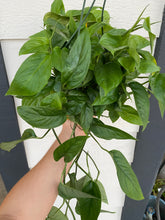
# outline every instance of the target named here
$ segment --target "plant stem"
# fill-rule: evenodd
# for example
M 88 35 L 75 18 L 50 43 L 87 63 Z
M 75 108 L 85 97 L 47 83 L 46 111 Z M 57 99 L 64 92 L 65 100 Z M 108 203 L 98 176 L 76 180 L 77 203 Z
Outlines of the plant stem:
M 88 158 L 89 155 L 87 151 L 86 156 L 86 162 L 89 175 L 90 173 L 90 171 Z
M 80 166 L 77 162 L 76 164 L 79 168 L 81 170 L 91 179 L 93 178 Z
M 96 0 L 93 0 L 93 1 L 86 15 L 83 20 L 81 25 L 79 25 L 79 26 L 75 32 L 73 34 L 70 39 L 65 46 L 67 48 L 70 44 L 72 40 L 75 36 L 81 27 L 82 25 L 85 21 L 93 7 Z
M 75 122 L 74 125 L 72 129 L 72 132 L 70 138 L 75 137 L 75 130 L 77 126 L 77 124 Z
M 61 175 L 60 183 L 61 182 L 63 182 L 65 185 L 65 181 L 66 171 L 67 163 L 65 163 L 65 166 Z
M 57 135 L 57 134 L 54 129 L 54 127 L 52 130 L 59 144 L 61 145 L 61 142 Z
M 39 137 L 36 138 L 38 139 L 42 139 L 48 134 L 51 129 L 47 130 L 45 134 L 43 136 Z
M 104 12 L 106 1 L 107 0 L 104 0 L 103 5 L 101 18 L 101 22 L 105 21 L 104 20 Z M 102 26 L 102 36 L 104 34 L 104 30 Z
M 86 0 L 84 0 L 82 10 L 80 19 L 80 23 L 78 31 L 78 36 L 80 34 L 80 30 L 82 25 L 82 21 L 84 12 L 85 4 L 86 4 Z
M 142 85 L 146 85 L 144 84 L 149 83 L 149 80 L 145 81 L 147 82 L 142 83 Z
M 67 205 L 65 213 L 65 216 L 67 216 L 68 209 L 69 207 L 69 202 L 71 201 L 69 201 L 66 203 Z
M 97 165 L 92 157 L 89 153 L 84 150 L 83 151 L 85 154 L 86 152 L 86 156 L 87 154 L 92 161 L 94 165 L 97 170 L 98 173 L 96 179 L 97 180 L 100 174 L 100 171 Z
M 91 132 L 90 135 L 95 141 L 99 146 L 101 149 L 105 151 L 109 154 L 109 151 L 101 146 L 101 145 L 97 140 L 92 134 Z
M 68 201 L 66 201 L 66 203 L 72 215 L 74 220 L 76 220 L 75 216 L 72 209 L 71 208 Z
M 163 186 L 157 196 L 156 203 L 156 214 L 157 220 L 161 220 L 160 215 L 160 209 L 159 205 L 161 196 L 165 191 L 165 186 Z

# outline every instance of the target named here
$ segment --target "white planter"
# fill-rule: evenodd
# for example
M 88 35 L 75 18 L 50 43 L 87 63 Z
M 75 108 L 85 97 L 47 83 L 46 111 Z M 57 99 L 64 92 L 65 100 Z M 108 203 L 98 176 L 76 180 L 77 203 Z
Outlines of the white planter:
M 34 1 L 30 0 L 27 1 L 23 0 L 12 0 L 12 7 L 8 7 L 11 5 L 11 1 L 7 0 L 1 3 L 0 14 L 1 14 L 0 21 L 0 36 L 8 77 L 10 84 L 18 68 L 26 56 L 18 57 L 18 51 L 29 35 L 41 30 L 43 14 L 49 10 L 51 1 L 43 0 L 38 0 Z M 85 148 L 92 152 L 93 156 L 96 160 L 102 172 L 100 178 L 104 183 L 110 206 L 103 205 L 103 209 L 108 209 L 117 213 L 114 214 L 104 214 L 99 217 L 100 220 L 105 220 L 109 219 L 114 220 L 120 220 L 125 197 L 119 185 L 114 165 L 111 158 L 99 149 L 97 145 L 89 138 Z M 156 0 L 145 0 L 147 1 L 139 0 L 140 1 L 127 0 L 123 1 L 119 0 L 107 0 L 107 8 L 110 12 L 112 24 L 117 27 L 123 27 L 128 28 L 134 23 L 139 14 L 148 3 L 150 5 L 145 15 L 151 16 L 153 21 L 160 21 L 162 18 L 162 13 L 164 4 L 164 0 L 154 1 Z M 31 140 L 25 142 L 25 147 L 29 168 L 32 168 L 43 156 L 47 151 L 55 139 L 51 132 L 44 140 Z M 120 150 L 126 157 L 130 163 L 133 161 L 134 153 L 135 141 L 130 140 L 120 141 L 115 140 L 109 141 L 105 141 L 101 140 L 102 145 L 109 148 L 109 150 L 114 149 Z M 113 125 L 128 132 L 135 137 L 139 128 L 139 127 L 128 123 L 120 119 Z M 78 3 L 76 0 L 65 0 L 66 9 L 81 8 L 82 1 Z M 30 127 L 18 116 L 18 118 L 21 134 L 25 129 Z M 160 24 L 153 26 L 154 32 L 159 36 Z M 44 131 L 39 129 L 35 129 L 38 136 L 42 136 Z M 110 120 L 103 119 L 107 124 L 111 124 Z M 16 106 L 20 105 L 18 98 L 15 102 Z M 147 38 L 147 32 L 140 33 Z M 61 131 L 61 127 L 57 128 L 58 135 Z M 102 0 L 98 0 L 98 5 L 101 5 Z M 89 0 L 88 5 L 93 1 Z

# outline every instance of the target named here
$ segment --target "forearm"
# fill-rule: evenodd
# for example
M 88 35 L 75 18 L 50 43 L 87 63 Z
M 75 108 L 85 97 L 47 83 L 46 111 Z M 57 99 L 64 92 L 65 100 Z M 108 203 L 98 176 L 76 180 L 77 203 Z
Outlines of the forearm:
M 49 150 L 43 159 L 30 171 L 17 183 L 9 193 L 0 208 L 0 215 L 7 215 L 16 216 L 18 220 L 30 220 L 40 220 L 45 219 L 58 194 L 58 186 L 60 181 L 61 175 L 65 165 L 63 158 L 57 162 L 53 160 L 53 152 L 59 145 L 57 141 L 53 145 Z M 68 139 L 69 139 L 70 135 L 70 131 L 66 131 L 64 136 L 63 132 L 59 137 L 62 143 L 63 142 Z

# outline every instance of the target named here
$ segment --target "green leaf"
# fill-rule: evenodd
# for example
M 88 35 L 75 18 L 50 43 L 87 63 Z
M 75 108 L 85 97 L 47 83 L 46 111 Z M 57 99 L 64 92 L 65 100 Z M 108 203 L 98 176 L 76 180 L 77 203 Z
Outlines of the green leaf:
M 143 123 L 143 129 L 145 129 L 148 123 L 149 118 L 149 114 L 150 106 L 148 94 L 145 89 L 140 83 L 136 82 L 131 82 L 130 84 L 129 82 L 129 86 L 132 90 L 134 97 L 137 110 L 140 117 Z
M 123 56 L 125 57 L 120 57 L 118 60 L 121 65 L 130 73 L 135 71 L 135 63 L 134 59 L 130 56 Z
M 80 118 L 80 124 L 83 129 L 87 132 L 89 129 L 93 119 L 93 109 L 91 105 L 87 104 L 85 104 L 82 108 Z
M 83 198 L 78 200 L 79 202 L 79 206 L 80 210 L 81 220 L 97 220 L 100 213 L 101 207 L 101 194 L 98 186 L 97 183 L 93 182 L 94 181 L 90 181 L 84 186 L 83 191 L 84 192 L 92 195 L 97 198 Z
M 150 83 L 152 91 L 157 100 L 161 103 L 162 107 L 165 106 L 165 73 L 160 73 L 162 74 L 156 74 L 150 78 Z
M 139 65 L 140 61 L 140 59 L 139 55 L 137 51 L 138 47 L 138 42 L 137 42 L 135 37 L 134 39 L 134 34 L 133 36 L 130 36 L 128 43 L 129 49 L 128 47 L 128 52 L 130 56 L 134 59 L 137 65 Z
M 144 199 L 143 194 L 140 187 L 139 183 L 136 176 L 128 162 L 121 152 L 116 150 L 111 150 L 113 151 L 109 151 L 109 153 L 111 156 L 115 164 L 120 185 L 122 189 L 126 194 L 126 195 L 132 199 L 136 200 L 140 200 Z
M 68 50 L 65 48 L 61 49 L 61 48 L 57 46 L 58 47 L 54 47 L 52 53 L 52 66 L 56 68 L 59 72 L 62 72 L 63 70 L 64 65 L 66 58 L 68 55 Z
M 94 117 L 93 122 L 90 129 L 91 129 L 92 133 L 98 137 L 101 138 L 108 140 L 115 139 L 131 139 L 135 140 L 135 138 L 127 133 L 117 128 L 110 126 L 106 125 L 102 122 L 99 120 L 95 118 Z
M 156 35 L 151 32 L 151 30 L 150 17 L 146 17 L 148 18 L 144 18 L 144 22 L 143 25 L 144 29 L 148 32 L 150 40 L 151 54 L 153 51 L 154 43 L 156 36 Z
M 160 71 L 160 67 L 158 66 L 157 65 L 154 61 L 150 61 L 145 59 L 141 59 L 140 64 L 137 68 L 137 70 L 141 73 L 151 73 L 155 72 Z
M 118 34 L 120 35 L 113 35 L 115 34 L 111 31 L 114 29 L 111 30 L 107 33 L 103 34 L 103 35 L 100 40 L 100 43 L 101 45 L 112 53 L 113 56 L 115 52 L 126 48 L 128 47 L 127 44 L 127 38 L 122 36 L 122 35 Z
M 17 109 L 19 115 L 28 123 L 34 127 L 46 129 L 49 129 L 57 127 L 64 123 L 66 120 L 66 114 L 64 111 L 60 110 L 56 110 L 53 108 L 42 106 L 44 107 L 19 106 Z
M 48 53 L 49 49 L 49 39 L 46 37 L 40 37 L 34 38 L 34 37 L 32 38 L 25 43 L 21 48 L 19 52 L 19 55 L 34 53 Z
M 99 30 L 106 25 L 105 23 L 101 22 L 97 23 L 96 23 L 90 26 L 88 29 L 90 36 L 91 36 L 97 33 L 98 31 Z
M 116 110 L 116 106 L 112 104 L 112 105 L 107 106 L 107 110 L 109 111 L 109 116 L 111 120 L 113 123 L 117 121 L 119 119 L 119 115 Z
M 33 96 L 29 96 L 25 97 L 22 98 L 22 105 L 25 106 L 23 105 L 28 106 L 40 106 L 43 99 L 48 95 L 53 92 L 54 92 L 53 87 L 54 89 L 55 81 L 53 77 L 50 77 L 46 86 L 37 94 Z
M 123 77 L 123 74 L 121 69 L 119 65 L 115 63 L 110 63 L 102 65 L 99 64 L 96 66 L 94 74 L 95 74 L 96 82 L 97 80 L 98 85 L 104 89 L 105 95 L 106 95 L 111 91 L 117 87 L 121 82 Z
M 135 40 L 134 41 L 136 45 L 136 49 L 141 49 L 146 47 L 150 45 L 150 42 L 145 38 L 139 35 L 131 35 L 131 40 Z
M 118 89 L 113 89 L 113 90 L 109 92 L 106 96 L 101 96 L 103 97 L 99 96 L 101 95 L 97 96 L 92 105 L 94 106 L 101 105 L 108 105 L 113 103 L 117 101 L 118 97 Z
M 58 187 L 58 191 L 60 196 L 65 199 L 69 199 L 69 200 L 73 198 L 92 198 L 92 199 L 96 198 L 96 196 L 91 194 L 87 192 L 84 192 L 68 186 L 63 184 L 64 183 L 60 183 Z
M 94 16 L 96 18 L 96 22 L 100 23 L 102 20 L 102 10 L 100 10 L 96 9 L 98 10 L 92 10 L 91 12 Z M 104 10 L 103 21 L 104 23 L 109 24 L 110 19 L 110 15 L 109 15 L 108 11 Z
M 116 109 L 121 118 L 126 121 L 133 124 L 141 125 L 143 124 L 141 118 L 140 118 L 138 113 L 133 107 L 126 105 L 124 105 L 119 108 L 121 109 L 116 108 L 118 109 Z
M 53 206 L 50 211 L 47 218 L 45 219 L 48 220 L 68 220 L 67 216 L 64 215 L 58 208 Z
M 64 5 L 62 0 L 54 0 L 54 1 L 51 6 L 51 12 L 61 15 L 65 15 L 65 10 Z
M 87 75 L 90 62 L 91 54 L 91 48 L 90 37 L 88 31 L 85 29 L 84 29 L 77 38 L 74 43 L 70 51 L 69 55 L 66 60 L 65 67 L 62 73 L 62 81 L 64 87 L 65 85 L 68 89 L 72 89 L 77 87 L 82 83 L 86 76 Z
M 32 129 L 26 129 L 23 134 L 21 138 L 21 139 L 9 142 L 4 142 L 0 143 L 0 149 L 10 152 L 16 145 L 24 141 L 25 140 L 34 138 L 38 138 L 37 137 L 35 133 Z
M 72 36 L 72 33 L 73 35 L 76 30 L 77 30 L 77 26 L 75 21 L 71 15 L 70 17 L 69 26 L 69 30 Z
M 47 25 L 49 25 L 53 30 L 55 27 L 56 31 L 58 29 L 60 29 L 69 23 L 69 17 L 60 15 L 57 14 L 52 12 L 48 12 L 44 17 L 44 24 Z
M 165 108 L 165 104 L 164 106 L 159 100 L 159 107 L 162 119 L 164 116 Z
M 41 104 L 42 106 L 46 106 L 50 107 L 54 108 L 53 107 L 57 110 L 61 110 L 62 108 L 62 95 L 59 93 L 55 93 L 51 94 L 42 99 Z
M 66 13 L 67 16 L 73 16 L 74 17 L 81 16 L 82 10 L 68 10 Z M 85 7 L 87 8 L 84 8 L 84 14 L 85 16 L 88 12 L 90 8 L 89 7 Z M 94 6 L 93 8 L 92 6 L 91 12 L 94 10 L 98 9 L 101 7 Z
M 152 54 L 148 51 L 142 50 L 138 50 L 138 52 L 144 59 L 148 61 L 153 62 L 156 64 L 156 60 L 154 56 L 152 56 Z
M 30 39 L 37 38 L 48 38 L 48 40 L 51 36 L 50 32 L 49 31 L 45 29 L 46 30 L 43 30 L 34 34 L 29 37 Z
M 48 12 L 44 17 L 44 24 L 48 26 L 47 27 L 53 30 L 54 32 L 55 30 L 55 34 L 58 34 L 67 40 L 70 36 L 69 30 L 68 30 L 67 26 L 69 22 L 69 17 L 59 15 L 52 12 Z
M 64 157 L 64 161 L 68 163 L 68 162 L 72 161 L 72 160 L 81 150 L 83 148 L 88 137 L 89 136 L 79 136 L 72 138 L 66 141 L 59 146 L 54 152 L 54 159 L 57 161 L 63 157 Z
M 27 58 L 20 67 L 17 72 L 13 81 L 12 82 L 10 87 L 6 95 L 31 96 L 36 94 L 41 91 L 48 82 L 49 77 L 50 79 L 51 71 L 51 57 L 50 55 L 42 54 L 34 54 Z
M 101 201 L 107 204 L 108 204 L 108 200 L 107 197 L 103 184 L 98 180 L 97 179 L 96 183 L 99 188 L 101 195 Z

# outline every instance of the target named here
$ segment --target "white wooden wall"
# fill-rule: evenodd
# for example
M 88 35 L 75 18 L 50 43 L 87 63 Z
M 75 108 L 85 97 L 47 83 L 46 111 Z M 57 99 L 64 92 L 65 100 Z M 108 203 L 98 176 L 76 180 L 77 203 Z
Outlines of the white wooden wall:
M 50 8 L 52 1 L 42 0 L 0 0 L 0 38 L 7 71 L 10 84 L 18 68 L 26 56 L 18 57 L 18 52 L 21 46 L 29 36 L 41 30 L 43 24 L 42 22 L 43 16 Z M 100 215 L 99 220 L 105 220 L 109 219 L 114 220 L 120 220 L 125 197 L 119 185 L 116 175 L 116 171 L 111 158 L 100 150 L 96 144 L 91 140 L 89 139 L 85 148 L 92 152 L 93 157 L 95 158 L 102 172 L 99 179 L 104 182 L 105 189 L 108 195 L 109 205 L 103 205 L 103 209 L 107 209 L 116 212 L 115 214 L 104 214 Z M 145 16 L 151 16 L 151 21 L 161 21 L 165 1 L 163 0 L 107 0 L 106 9 L 110 12 L 112 25 L 119 28 L 129 28 L 135 21 L 145 6 L 149 4 L 147 11 L 145 12 Z M 31 168 L 41 159 L 55 139 L 51 132 L 44 140 L 38 141 L 40 140 L 26 141 L 25 144 L 25 148 L 29 167 Z M 130 163 L 133 162 L 135 142 L 131 140 L 118 141 L 114 140 L 110 141 L 104 141 L 100 140 L 103 146 L 109 150 L 114 149 L 120 150 L 126 157 Z M 139 127 L 125 122 L 120 119 L 113 125 L 128 132 L 136 137 Z M 81 8 L 82 4 L 82 1 L 70 0 L 64 0 L 65 6 L 67 10 L 77 8 Z M 31 127 L 18 117 L 21 134 L 24 129 Z M 160 23 L 152 27 L 154 33 L 159 37 Z M 45 131 L 37 129 L 35 130 L 38 135 L 42 135 Z M 100 5 L 104 0 L 97 0 L 95 5 Z M 147 37 L 147 33 L 144 31 L 139 33 L 146 37 Z M 19 100 L 15 100 L 16 106 L 20 105 Z M 92 0 L 87 0 L 87 6 L 91 4 Z M 61 127 L 57 128 L 57 133 L 60 133 Z M 111 124 L 110 120 L 105 120 L 106 123 Z M 57 205 L 61 203 L 58 197 Z

